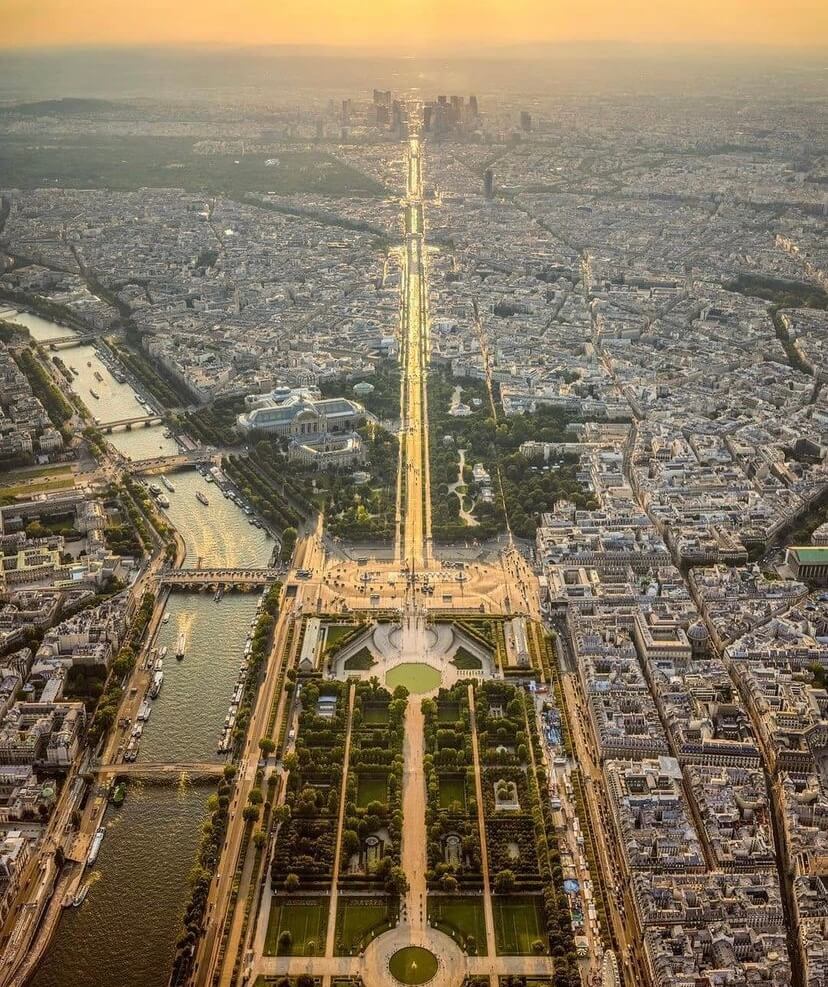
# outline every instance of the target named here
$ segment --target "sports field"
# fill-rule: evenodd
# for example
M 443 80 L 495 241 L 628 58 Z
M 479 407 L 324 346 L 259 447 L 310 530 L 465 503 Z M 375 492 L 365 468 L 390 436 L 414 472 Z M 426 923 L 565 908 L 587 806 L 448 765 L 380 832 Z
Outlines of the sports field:
M 264 951 L 265 955 L 319 956 L 324 954 L 329 906 L 328 897 L 301 898 L 274 896 L 272 900 Z M 280 940 L 284 931 L 290 934 L 290 943 Z
M 348 955 L 358 952 L 377 935 L 395 924 L 398 911 L 396 899 L 385 897 L 343 896 L 338 898 L 336 936 L 336 951 L 340 954 Z
M 493 913 L 497 951 L 501 955 L 513 955 L 536 954 L 532 944 L 539 940 L 543 943 L 543 953 L 548 953 L 548 941 L 545 930 L 545 922 L 542 898 L 539 896 L 527 895 L 523 896 L 493 897 Z
M 486 930 L 482 896 L 440 895 L 428 895 L 428 916 L 430 924 L 449 935 L 467 952 L 473 955 L 487 955 Z

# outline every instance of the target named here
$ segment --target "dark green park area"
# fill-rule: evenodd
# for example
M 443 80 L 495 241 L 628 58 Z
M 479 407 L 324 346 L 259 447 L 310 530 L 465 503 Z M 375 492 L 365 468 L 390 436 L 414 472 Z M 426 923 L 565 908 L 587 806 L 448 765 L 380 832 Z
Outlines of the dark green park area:
M 364 808 L 374 802 L 387 802 L 388 779 L 385 773 L 360 773 L 358 777 L 357 793 L 357 805 Z
M 189 191 L 207 191 L 232 195 L 270 191 L 284 194 L 303 191 L 327 194 L 353 193 L 376 194 L 382 191 L 380 185 L 321 150 L 279 150 L 271 154 L 195 153 L 196 142 L 189 138 L 22 135 L 5 135 L 0 148 L 0 172 L 5 186 L 25 189 L 40 187 L 103 188 L 118 190 L 132 190 L 144 187 L 182 188 Z
M 439 779 L 440 807 L 448 809 L 456 802 L 460 805 L 461 811 L 465 811 L 466 807 L 465 784 L 465 779 L 463 775 L 454 775 L 442 774 Z
M 541 896 L 528 895 L 524 896 L 493 896 L 493 913 L 497 952 L 501 955 L 523 955 L 537 953 L 548 954 L 548 941 L 545 930 L 545 920 Z
M 450 936 L 467 952 L 472 955 L 487 955 L 485 918 L 482 895 L 473 896 L 453 895 L 440 896 L 430 895 L 428 901 L 428 915 L 430 924 Z
M 265 955 L 280 955 L 311 956 L 324 954 L 329 905 L 328 897 L 308 898 L 274 898 L 271 907 L 264 951 Z
M 372 896 L 343 896 L 338 899 L 336 933 L 336 949 L 339 954 L 350 955 L 363 949 L 371 940 L 396 923 L 398 911 L 398 903 L 396 898 Z

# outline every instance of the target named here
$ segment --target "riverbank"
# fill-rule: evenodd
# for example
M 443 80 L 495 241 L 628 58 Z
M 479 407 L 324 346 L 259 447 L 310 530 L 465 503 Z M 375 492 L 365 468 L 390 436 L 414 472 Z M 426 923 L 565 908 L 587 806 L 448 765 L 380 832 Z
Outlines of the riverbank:
M 129 738 L 141 728 L 137 765 L 173 767 L 162 784 L 130 777 L 125 802 L 117 808 L 109 802 L 109 775 L 91 781 L 65 865 L 44 893 L 42 923 L 20 969 L 20 982 L 39 987 L 94 987 L 111 982 L 114 968 L 123 987 L 166 987 L 190 885 L 188 878 L 208 808 L 206 791 L 192 788 L 184 771 L 176 774 L 174 765 L 224 761 L 228 755 L 219 751 L 246 664 L 245 647 L 260 594 L 230 593 L 216 600 L 212 594 L 163 591 L 156 595 L 149 626 L 98 764 L 120 764 Z M 265 565 L 275 544 L 219 487 L 195 469 L 169 474 L 167 518 L 175 537 L 175 566 L 235 567 Z M 102 432 L 110 422 L 147 417 L 155 405 L 102 345 L 73 340 L 74 330 L 31 313 L 11 311 L 5 316 L 28 330 L 34 342 L 48 353 L 54 340 L 59 340 L 60 385 Z M 118 453 L 133 460 L 177 454 L 178 444 L 162 426 L 136 426 L 132 430 L 116 429 L 105 438 Z M 164 681 L 145 721 L 136 718 L 161 661 Z M 106 830 L 97 860 L 87 867 L 89 849 L 99 826 Z M 81 907 L 60 907 L 86 888 Z M 155 585 L 158 558 L 143 579 Z M 184 641 L 184 659 L 176 661 L 179 639 Z

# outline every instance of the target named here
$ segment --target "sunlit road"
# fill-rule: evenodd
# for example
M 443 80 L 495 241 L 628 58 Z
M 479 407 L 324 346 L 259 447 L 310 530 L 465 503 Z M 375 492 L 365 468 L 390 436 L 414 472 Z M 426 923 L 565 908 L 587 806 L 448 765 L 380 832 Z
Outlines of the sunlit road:
M 400 494 L 402 501 L 399 515 L 403 531 L 397 543 L 400 547 L 402 560 L 412 572 L 423 568 L 430 556 L 431 518 L 428 463 L 428 434 L 426 380 L 428 357 L 428 335 L 427 292 L 423 227 L 421 158 L 419 139 L 415 136 L 410 139 L 408 147 L 407 194 L 405 209 L 405 243 L 401 346 L 402 377 L 401 398 L 402 421 L 400 466 L 401 472 Z

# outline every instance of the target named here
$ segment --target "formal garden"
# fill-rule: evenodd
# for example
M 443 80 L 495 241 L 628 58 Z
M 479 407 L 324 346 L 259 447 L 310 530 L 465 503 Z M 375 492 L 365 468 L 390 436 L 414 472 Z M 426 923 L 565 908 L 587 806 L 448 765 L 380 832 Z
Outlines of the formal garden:
M 407 884 L 400 866 L 402 827 L 402 786 L 404 719 L 408 699 L 406 690 L 398 688 L 391 694 L 375 677 L 354 684 L 355 694 L 351 728 L 350 753 L 346 786 L 345 814 L 342 833 L 342 848 L 339 881 L 341 888 L 380 891 L 395 897 L 405 892 Z
M 292 956 L 316 956 L 324 954 L 329 908 L 329 899 L 322 896 L 304 897 L 281 896 L 272 902 L 269 917 L 264 950 L 266 955 Z
M 480 845 L 470 731 L 467 682 L 458 682 L 450 689 L 441 689 L 436 697 L 423 700 L 425 748 L 424 766 L 427 790 L 426 811 L 428 882 L 430 891 L 441 891 L 452 896 L 464 890 L 479 891 L 482 885 Z M 482 945 L 485 949 L 485 936 Z
M 284 762 L 289 772 L 284 805 L 275 811 L 282 816 L 271 864 L 271 881 L 273 890 L 294 894 L 301 889 L 328 890 L 332 881 L 347 714 L 347 685 L 332 680 L 319 687 L 315 682 L 307 682 L 302 690 L 296 750 L 285 757 Z
M 548 800 L 545 796 L 547 782 L 532 701 L 525 691 L 507 681 L 484 682 L 476 692 L 476 714 L 490 878 L 493 894 L 493 913 L 498 954 L 552 954 L 559 963 L 556 983 L 576 985 L 580 982 L 567 897 L 563 889 L 563 872 Z
M 487 947 L 484 902 L 482 895 L 443 894 L 431 893 L 428 899 L 428 916 L 430 924 L 435 928 L 452 937 L 465 952 L 471 955 L 487 955 Z
M 317 507 L 302 482 L 295 477 L 293 468 L 288 468 L 288 461 L 272 456 L 255 454 L 250 456 L 232 454 L 222 457 L 222 468 L 257 513 L 267 521 L 268 525 L 280 535 L 283 561 L 289 559 L 295 543 L 297 528 L 317 511 Z

